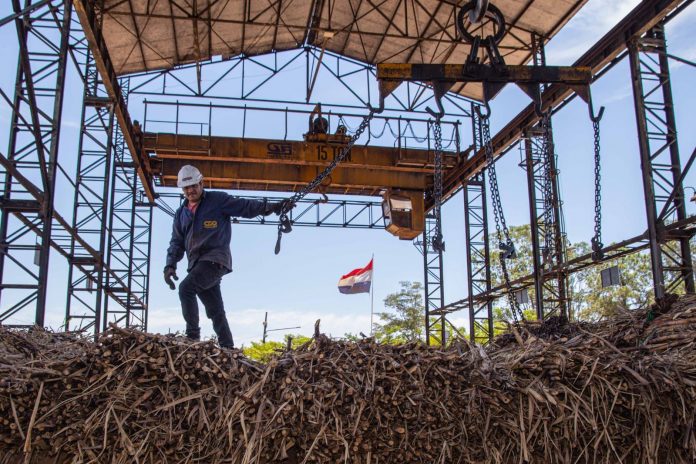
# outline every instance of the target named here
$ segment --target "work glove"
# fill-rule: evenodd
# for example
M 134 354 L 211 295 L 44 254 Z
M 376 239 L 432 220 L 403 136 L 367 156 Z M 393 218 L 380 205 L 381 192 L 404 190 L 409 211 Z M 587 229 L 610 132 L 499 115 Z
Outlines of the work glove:
M 264 211 L 264 215 L 268 215 L 273 214 L 280 215 L 282 210 L 285 209 L 286 212 L 288 212 L 296 205 L 293 201 L 289 199 L 285 199 L 279 202 L 268 202 Z
M 172 276 L 174 280 L 178 280 L 178 276 L 176 274 L 176 270 L 174 267 L 170 266 L 166 266 L 164 269 L 164 279 L 165 281 L 169 286 L 171 290 L 175 290 L 176 287 L 172 278 Z

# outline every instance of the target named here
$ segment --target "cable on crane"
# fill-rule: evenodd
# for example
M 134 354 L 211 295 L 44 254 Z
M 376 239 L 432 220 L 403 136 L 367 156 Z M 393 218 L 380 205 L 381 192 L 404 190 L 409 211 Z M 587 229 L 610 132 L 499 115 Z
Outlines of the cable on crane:
M 508 299 L 512 312 L 513 317 L 516 323 L 520 321 L 527 322 L 518 302 L 513 293 L 509 273 L 507 266 L 507 260 L 516 258 L 516 250 L 508 229 L 501 201 L 494 159 L 490 130 L 489 119 L 491 112 L 487 101 L 485 105 L 486 109 L 485 115 L 481 110 L 479 105 L 475 109 L 480 121 L 483 141 L 487 165 L 489 186 L 491 193 L 496 231 L 500 252 L 499 257 Z
M 338 164 L 345 160 L 354 145 L 368 126 L 375 114 L 380 113 L 384 110 L 384 101 L 381 99 L 379 107 L 375 108 L 369 105 L 369 112 L 364 118 L 346 145 L 344 145 L 341 151 L 331 163 L 313 180 L 301 190 L 285 201 L 283 206 L 279 215 L 279 220 L 277 241 L 275 247 L 275 254 L 280 253 L 282 234 L 292 232 L 292 222 L 287 214 L 294 206 L 298 202 L 309 193 L 320 187 L 324 180 L 329 177 Z
M 594 139 L 594 197 L 595 201 L 594 206 L 595 211 L 594 220 L 594 235 L 591 240 L 592 254 L 593 261 L 600 261 L 604 256 L 602 239 L 601 216 L 601 155 L 600 132 L 600 122 L 604 113 L 605 107 L 601 106 L 597 115 L 595 116 L 591 95 L 588 87 L 588 107 L 589 115 L 593 125 Z

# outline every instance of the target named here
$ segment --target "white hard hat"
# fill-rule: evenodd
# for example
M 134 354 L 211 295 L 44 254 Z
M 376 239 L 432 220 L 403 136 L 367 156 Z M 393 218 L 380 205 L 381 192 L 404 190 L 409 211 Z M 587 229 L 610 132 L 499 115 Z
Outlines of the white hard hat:
M 195 185 L 201 182 L 203 178 L 203 176 L 199 170 L 195 167 L 190 165 L 184 165 L 178 172 L 177 186 L 180 188 Z

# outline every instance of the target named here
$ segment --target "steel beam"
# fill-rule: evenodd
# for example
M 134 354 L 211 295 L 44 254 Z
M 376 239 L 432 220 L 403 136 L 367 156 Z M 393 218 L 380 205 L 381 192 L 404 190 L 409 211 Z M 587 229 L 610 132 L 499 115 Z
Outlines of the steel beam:
M 154 186 L 148 159 L 143 150 L 126 105 L 116 72 L 111 61 L 108 50 L 101 29 L 101 24 L 92 2 L 88 0 L 73 0 L 76 13 L 79 19 L 93 55 L 103 83 L 109 97 L 114 103 L 114 111 L 127 146 L 146 195 L 150 201 L 154 201 Z
M 562 66 L 489 65 L 476 63 L 460 64 L 418 64 L 385 63 L 377 65 L 377 80 L 388 85 L 381 87 L 388 90 L 393 84 L 408 81 L 433 82 L 455 84 L 453 83 L 479 82 L 483 84 L 485 101 L 489 101 L 494 98 L 507 83 L 514 83 L 523 87 L 545 83 L 554 83 L 572 86 L 586 86 L 590 84 L 592 77 L 590 68 L 586 66 L 578 66 L 574 67 Z

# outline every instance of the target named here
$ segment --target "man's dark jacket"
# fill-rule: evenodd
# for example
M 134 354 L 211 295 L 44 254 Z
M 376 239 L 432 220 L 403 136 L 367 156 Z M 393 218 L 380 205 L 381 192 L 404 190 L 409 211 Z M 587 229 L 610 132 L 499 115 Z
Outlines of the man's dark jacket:
M 186 251 L 189 272 L 198 261 L 209 261 L 220 264 L 229 272 L 233 269 L 230 249 L 231 235 L 231 217 L 238 217 L 251 218 L 264 214 L 266 207 L 266 201 L 260 201 L 236 198 L 223 192 L 204 190 L 202 198 L 194 214 L 188 208 L 188 200 L 175 212 L 172 235 L 166 258 L 166 265 L 176 268 L 176 264 L 180 261 Z

